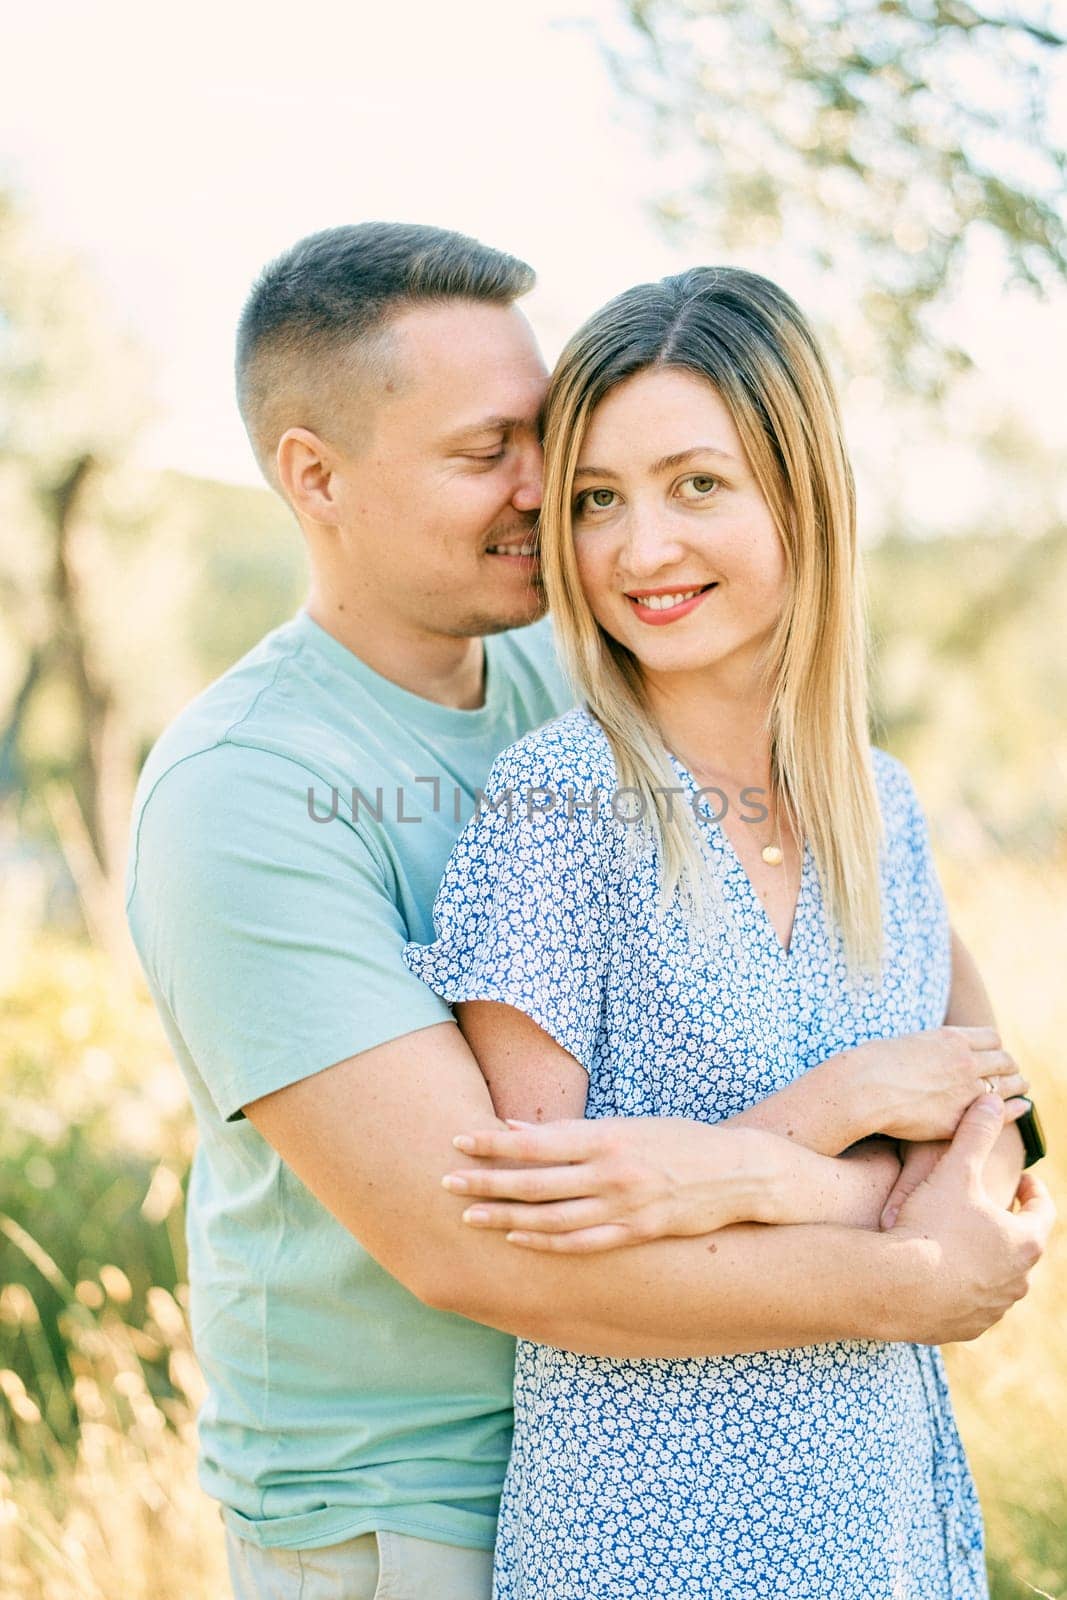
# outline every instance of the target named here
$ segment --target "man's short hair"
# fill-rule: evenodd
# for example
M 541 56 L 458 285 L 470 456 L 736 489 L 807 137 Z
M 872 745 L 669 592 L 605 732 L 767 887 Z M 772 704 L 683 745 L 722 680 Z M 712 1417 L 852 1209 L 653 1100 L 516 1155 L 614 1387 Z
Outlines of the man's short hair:
M 360 410 L 369 417 L 374 383 L 383 389 L 389 373 L 389 325 L 396 316 L 410 307 L 459 299 L 508 305 L 532 288 L 536 275 L 526 263 L 459 233 L 422 225 L 370 222 L 327 229 L 303 239 L 264 268 L 249 294 L 237 328 L 236 381 L 239 410 L 262 471 L 275 486 L 274 458 L 279 440 L 289 426 L 305 426 L 329 438 L 340 410 L 355 437 L 362 432 Z

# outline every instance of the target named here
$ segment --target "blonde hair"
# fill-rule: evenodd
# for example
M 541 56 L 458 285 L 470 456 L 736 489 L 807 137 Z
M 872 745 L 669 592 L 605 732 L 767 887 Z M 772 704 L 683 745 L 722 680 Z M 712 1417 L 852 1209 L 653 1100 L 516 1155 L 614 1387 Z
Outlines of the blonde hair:
M 773 520 L 786 557 L 788 598 L 765 656 L 773 794 L 801 839 L 810 841 L 830 929 L 839 928 L 850 973 L 875 972 L 883 959 L 879 859 L 882 830 L 867 729 L 866 628 L 857 548 L 854 485 L 832 382 L 811 330 L 793 300 L 763 277 L 734 268 L 699 268 L 627 291 L 592 316 L 566 346 L 554 374 L 545 411 L 546 470 L 540 534 L 543 578 L 557 633 L 576 686 L 612 744 L 621 786 L 637 791 L 659 847 L 665 895 L 677 889 L 706 904 L 707 859 L 689 808 L 663 816 L 656 788 L 675 783 L 661 735 L 646 703 L 638 661 L 596 624 L 579 582 L 572 527 L 574 474 L 592 412 L 610 390 L 649 368 L 675 368 L 704 377 L 726 404 Z

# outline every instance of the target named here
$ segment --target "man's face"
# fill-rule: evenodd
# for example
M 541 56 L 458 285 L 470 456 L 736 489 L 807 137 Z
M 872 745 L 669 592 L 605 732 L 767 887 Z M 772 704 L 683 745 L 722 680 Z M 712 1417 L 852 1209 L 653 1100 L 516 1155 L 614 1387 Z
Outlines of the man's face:
M 531 623 L 545 611 L 537 558 L 531 554 L 540 501 L 542 459 L 537 425 L 549 377 L 528 322 L 517 309 L 461 300 L 406 311 L 391 325 L 393 382 L 375 404 L 369 442 L 339 461 L 340 561 L 333 570 L 361 607 L 370 604 L 414 630 L 457 636 L 476 636 Z

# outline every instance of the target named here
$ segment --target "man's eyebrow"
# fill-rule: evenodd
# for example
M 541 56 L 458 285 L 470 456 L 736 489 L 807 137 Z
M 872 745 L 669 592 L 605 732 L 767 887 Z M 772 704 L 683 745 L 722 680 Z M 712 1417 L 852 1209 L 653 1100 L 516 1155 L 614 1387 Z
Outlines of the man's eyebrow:
M 447 436 L 444 442 L 448 444 L 455 444 L 490 433 L 508 432 L 522 424 L 522 419 L 497 415 L 486 418 L 478 422 L 467 425 Z
M 710 445 L 698 445 L 685 451 L 663 457 L 652 463 L 647 470 L 652 475 L 658 475 L 684 464 L 696 456 L 713 455 L 738 465 L 737 456 Z M 580 464 L 575 471 L 575 478 L 584 477 L 617 478 L 618 474 L 610 469 L 591 465 Z

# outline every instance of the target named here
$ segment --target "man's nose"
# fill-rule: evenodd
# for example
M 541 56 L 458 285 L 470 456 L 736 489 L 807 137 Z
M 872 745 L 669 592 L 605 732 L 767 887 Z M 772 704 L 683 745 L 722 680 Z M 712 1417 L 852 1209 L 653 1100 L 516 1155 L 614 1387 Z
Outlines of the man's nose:
M 516 486 L 512 496 L 512 503 L 517 511 L 535 511 L 540 508 L 542 500 L 543 474 L 543 452 L 539 442 L 534 441 L 525 447 L 522 452 Z

